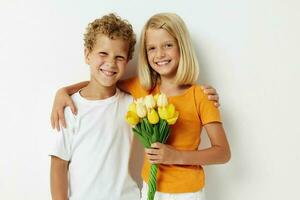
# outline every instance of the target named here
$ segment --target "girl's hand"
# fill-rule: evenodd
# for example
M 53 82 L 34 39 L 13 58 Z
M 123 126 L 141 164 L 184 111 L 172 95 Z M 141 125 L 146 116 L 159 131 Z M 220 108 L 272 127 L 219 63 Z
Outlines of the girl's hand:
M 149 149 L 145 149 L 146 155 L 149 160 L 150 163 L 153 164 L 172 164 L 176 163 L 177 156 L 178 152 L 175 148 L 169 145 L 160 143 L 153 143 Z
M 68 106 L 71 108 L 72 113 L 76 115 L 77 114 L 77 110 L 75 106 L 73 101 L 67 92 L 64 88 L 57 90 L 54 101 L 51 114 L 51 125 L 53 129 L 56 128 L 59 132 L 62 125 L 65 129 L 66 128 L 66 124 L 64 114 L 64 108 Z
M 204 93 L 208 95 L 208 99 L 212 101 L 215 101 L 214 105 L 217 107 L 219 107 L 220 106 L 218 93 L 217 93 L 216 89 L 209 85 L 204 85 L 200 87 L 203 89 Z

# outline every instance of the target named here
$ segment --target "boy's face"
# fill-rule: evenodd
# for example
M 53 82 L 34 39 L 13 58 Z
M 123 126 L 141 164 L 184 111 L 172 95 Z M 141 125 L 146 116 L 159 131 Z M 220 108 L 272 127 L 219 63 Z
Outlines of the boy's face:
M 115 86 L 117 81 L 122 77 L 125 71 L 126 66 L 128 62 L 129 43 L 121 39 L 112 39 L 102 34 L 97 34 L 96 41 L 92 51 L 85 49 L 85 59 L 86 63 L 90 66 L 91 72 L 91 81 L 94 81 L 103 87 L 110 87 Z

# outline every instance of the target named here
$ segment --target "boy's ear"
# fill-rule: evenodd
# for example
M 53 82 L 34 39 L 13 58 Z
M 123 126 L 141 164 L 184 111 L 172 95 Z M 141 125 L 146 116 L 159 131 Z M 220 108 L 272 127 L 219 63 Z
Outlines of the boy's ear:
M 90 53 L 89 49 L 85 48 L 84 51 L 85 63 L 88 64 L 89 62 L 89 53 Z

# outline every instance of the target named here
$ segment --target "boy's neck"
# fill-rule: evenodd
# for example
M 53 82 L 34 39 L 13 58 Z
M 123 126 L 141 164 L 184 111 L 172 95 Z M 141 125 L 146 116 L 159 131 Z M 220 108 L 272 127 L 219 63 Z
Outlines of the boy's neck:
M 80 91 L 81 96 L 89 100 L 100 100 L 108 98 L 114 96 L 116 92 L 116 85 L 115 85 L 108 87 L 102 86 L 97 83 L 93 82 L 95 81 L 90 81 L 90 83 Z

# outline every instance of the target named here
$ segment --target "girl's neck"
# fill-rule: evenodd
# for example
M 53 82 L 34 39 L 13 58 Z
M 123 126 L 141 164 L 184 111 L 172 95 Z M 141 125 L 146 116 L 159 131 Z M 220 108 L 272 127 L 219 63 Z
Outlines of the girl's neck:
M 174 79 L 170 79 L 164 78 L 161 77 L 159 89 L 160 89 L 160 92 L 164 93 L 168 96 L 177 96 L 182 94 L 191 86 L 189 85 L 182 86 L 177 84 L 176 84 Z

